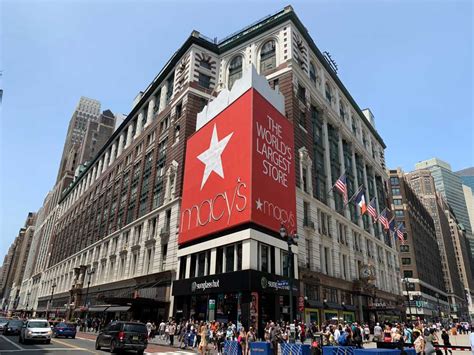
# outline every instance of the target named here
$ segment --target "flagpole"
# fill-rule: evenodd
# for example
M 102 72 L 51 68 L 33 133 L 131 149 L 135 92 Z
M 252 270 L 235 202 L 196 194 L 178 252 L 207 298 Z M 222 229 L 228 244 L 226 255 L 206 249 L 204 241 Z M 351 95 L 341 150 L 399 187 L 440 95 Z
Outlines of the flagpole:
M 358 193 L 362 190 L 363 186 L 364 185 L 360 185 L 358 189 L 347 202 L 348 203 L 345 203 L 344 207 L 349 204 Z

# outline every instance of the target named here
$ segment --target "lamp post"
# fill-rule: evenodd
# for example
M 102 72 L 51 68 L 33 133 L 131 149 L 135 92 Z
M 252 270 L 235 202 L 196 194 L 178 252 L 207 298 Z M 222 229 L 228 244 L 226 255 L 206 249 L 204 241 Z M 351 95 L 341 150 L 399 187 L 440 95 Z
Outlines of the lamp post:
M 92 276 L 95 272 L 95 270 L 96 269 L 92 268 L 88 271 L 87 272 L 88 277 L 89 275 L 88 282 L 86 292 L 85 300 L 84 303 L 84 307 L 88 306 L 87 305 L 89 289 L 91 281 Z
M 52 305 L 53 298 L 54 292 L 54 290 L 56 287 L 57 286 L 56 283 L 53 283 L 51 286 L 51 293 L 50 302 L 49 302 L 46 316 L 48 319 L 48 314 Z
M 438 316 L 437 321 L 440 322 L 441 320 L 441 313 L 439 301 L 439 296 L 440 296 L 438 292 L 437 293 L 436 291 L 435 296 L 437 300 L 437 310 Z
M 408 277 L 405 277 L 403 280 L 404 285 L 405 283 L 405 287 L 407 294 L 408 306 L 410 317 L 410 321 L 412 317 L 412 315 L 410 301 L 409 291 L 408 289 L 409 281 Z
M 27 317 L 28 313 L 29 299 L 29 298 L 31 294 L 31 293 L 29 290 L 27 293 L 26 305 L 25 309 L 26 307 L 25 313 Z
M 293 315 L 294 311 L 293 310 L 293 258 L 292 245 L 296 245 L 296 239 L 298 238 L 296 234 L 292 234 L 288 232 L 284 226 L 282 225 L 280 229 L 280 235 L 283 239 L 287 241 L 288 247 L 288 273 L 289 281 L 290 315 L 290 324 L 294 323 Z

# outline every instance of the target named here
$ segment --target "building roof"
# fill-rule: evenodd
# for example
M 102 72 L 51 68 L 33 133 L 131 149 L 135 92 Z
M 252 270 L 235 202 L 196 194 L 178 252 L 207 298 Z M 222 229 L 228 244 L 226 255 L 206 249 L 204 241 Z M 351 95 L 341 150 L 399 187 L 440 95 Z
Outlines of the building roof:
M 220 41 L 214 40 L 201 34 L 197 31 L 193 31 L 183 44 L 172 56 L 145 90 L 139 101 L 134 106 L 132 110 L 127 116 L 83 172 L 64 192 L 61 197 L 59 202 L 61 202 L 88 171 L 117 137 L 126 126 L 135 116 L 141 108 L 155 91 L 168 76 L 177 63 L 190 47 L 194 44 L 213 52 L 217 54 L 222 54 L 270 29 L 287 21 L 291 21 L 298 29 L 321 63 L 334 81 L 344 94 L 347 99 L 355 109 L 360 118 L 382 146 L 386 148 L 384 141 L 366 117 L 360 108 L 331 67 L 319 49 L 318 49 L 306 28 L 302 23 L 291 6 L 286 6 L 285 8 L 254 23 L 226 37 Z
M 456 171 L 456 175 L 461 176 L 474 176 L 474 167 L 471 167 L 464 169 L 457 172 Z

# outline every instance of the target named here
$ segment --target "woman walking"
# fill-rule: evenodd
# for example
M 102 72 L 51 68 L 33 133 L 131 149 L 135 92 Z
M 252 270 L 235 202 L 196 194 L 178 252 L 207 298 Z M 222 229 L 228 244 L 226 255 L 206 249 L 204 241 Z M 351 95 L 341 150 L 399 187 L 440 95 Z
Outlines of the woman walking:
M 238 338 L 238 343 L 240 344 L 242 351 L 242 355 L 248 355 L 248 347 L 247 340 L 248 342 L 247 335 L 247 334 L 245 330 L 245 327 L 242 326 Z

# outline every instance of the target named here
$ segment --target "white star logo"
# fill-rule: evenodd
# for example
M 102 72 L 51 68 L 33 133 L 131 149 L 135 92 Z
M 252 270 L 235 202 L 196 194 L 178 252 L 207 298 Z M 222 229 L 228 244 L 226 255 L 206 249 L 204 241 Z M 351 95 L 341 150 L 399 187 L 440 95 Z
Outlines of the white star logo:
M 216 125 L 214 123 L 213 131 L 209 148 L 197 157 L 201 162 L 205 164 L 205 168 L 201 184 L 201 190 L 208 179 L 210 175 L 213 171 L 217 174 L 222 178 L 224 178 L 224 173 L 222 165 L 222 161 L 221 156 L 229 141 L 233 134 L 233 132 L 226 136 L 226 137 L 219 141 L 217 133 Z
M 260 199 L 260 198 L 255 201 L 256 202 L 256 206 L 257 210 L 263 211 L 262 210 L 262 205 L 263 205 Z

